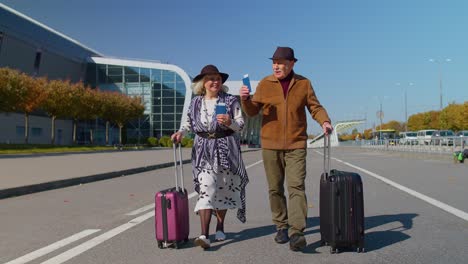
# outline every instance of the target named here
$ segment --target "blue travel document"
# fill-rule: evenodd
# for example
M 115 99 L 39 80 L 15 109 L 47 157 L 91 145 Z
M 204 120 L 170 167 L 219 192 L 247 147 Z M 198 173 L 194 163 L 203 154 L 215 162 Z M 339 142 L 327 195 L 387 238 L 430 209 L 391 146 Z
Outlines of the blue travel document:
M 251 87 L 249 76 L 250 75 L 246 74 L 243 77 L 242 82 L 243 80 L 243 85 L 247 86 L 250 94 L 252 92 Z
M 216 115 L 221 114 L 226 114 L 227 112 L 226 106 L 225 103 L 220 103 L 216 104 L 216 110 L 215 108 Z

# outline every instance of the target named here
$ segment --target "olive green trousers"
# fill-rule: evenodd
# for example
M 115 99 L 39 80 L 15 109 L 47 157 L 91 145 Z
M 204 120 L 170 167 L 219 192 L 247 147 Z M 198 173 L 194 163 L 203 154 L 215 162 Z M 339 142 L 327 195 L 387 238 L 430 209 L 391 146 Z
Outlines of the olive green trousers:
M 306 226 L 307 210 L 307 201 L 305 191 L 306 161 L 307 149 L 281 150 L 275 150 L 263 149 L 262 153 L 265 171 L 268 184 L 269 194 L 269 198 L 273 222 L 277 229 L 284 229 L 289 228 L 289 235 L 298 234 L 302 234 Z M 285 179 L 287 184 L 288 202 L 286 199 L 284 185 Z

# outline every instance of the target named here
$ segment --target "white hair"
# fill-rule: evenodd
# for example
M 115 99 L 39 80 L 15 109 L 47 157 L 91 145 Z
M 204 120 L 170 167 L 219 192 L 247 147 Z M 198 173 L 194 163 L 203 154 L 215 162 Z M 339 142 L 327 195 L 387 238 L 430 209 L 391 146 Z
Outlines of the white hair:
M 206 74 L 202 79 L 194 83 L 192 83 L 192 89 L 194 94 L 197 95 L 204 95 L 206 92 L 206 90 L 204 86 Z M 220 91 L 227 93 L 229 90 L 228 86 L 222 84 Z

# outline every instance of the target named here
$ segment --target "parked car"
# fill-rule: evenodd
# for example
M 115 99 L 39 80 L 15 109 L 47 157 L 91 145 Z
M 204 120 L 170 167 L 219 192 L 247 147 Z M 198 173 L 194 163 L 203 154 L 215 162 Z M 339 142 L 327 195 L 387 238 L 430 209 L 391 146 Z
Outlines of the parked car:
M 409 131 L 405 132 L 400 132 L 399 135 L 399 144 L 404 145 L 414 145 L 418 144 L 417 136 L 417 132 L 412 131 Z
M 462 141 L 464 146 L 467 146 L 468 142 L 468 130 L 462 130 L 464 131 L 460 131 L 455 134 L 454 143 L 455 146 L 461 146 Z
M 417 136 L 418 142 L 420 145 L 429 145 L 431 142 L 431 138 L 432 134 L 437 130 L 434 129 L 430 129 L 426 130 L 421 130 L 417 132 Z
M 452 130 L 438 130 L 434 132 L 431 137 L 431 144 L 434 145 L 448 145 L 446 146 L 452 145 L 454 144 L 454 140 L 455 134 Z

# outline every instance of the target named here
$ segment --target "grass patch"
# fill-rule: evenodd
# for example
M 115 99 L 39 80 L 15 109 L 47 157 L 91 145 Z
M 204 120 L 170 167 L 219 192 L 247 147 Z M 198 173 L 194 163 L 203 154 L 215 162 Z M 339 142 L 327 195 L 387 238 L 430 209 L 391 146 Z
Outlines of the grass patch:
M 0 154 L 23 154 L 46 153 L 56 153 L 79 152 L 100 151 L 111 150 L 116 149 L 112 146 L 61 146 L 41 144 L 0 144 Z

